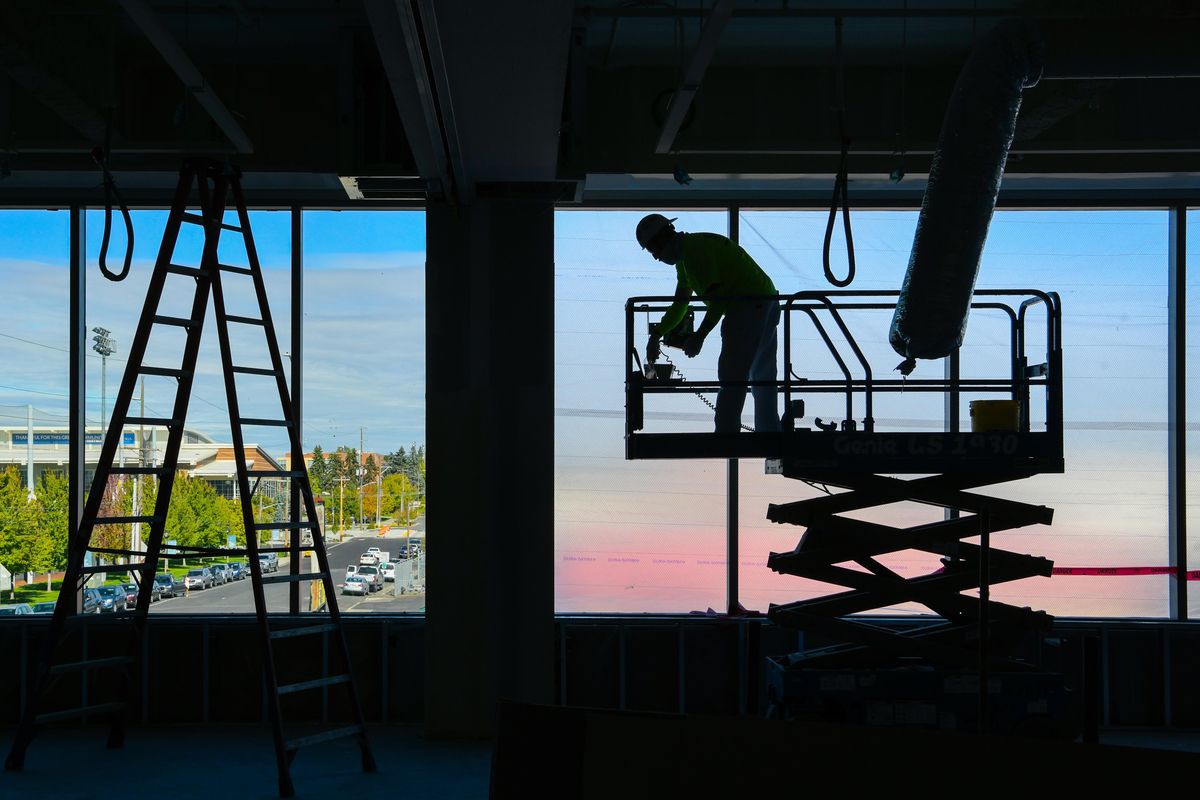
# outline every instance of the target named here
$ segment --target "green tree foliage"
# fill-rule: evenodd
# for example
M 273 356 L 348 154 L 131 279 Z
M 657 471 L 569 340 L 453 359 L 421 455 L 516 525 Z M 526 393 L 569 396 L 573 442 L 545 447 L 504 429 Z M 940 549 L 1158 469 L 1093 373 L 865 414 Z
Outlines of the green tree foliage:
M 40 506 L 40 516 L 39 525 L 43 533 L 50 538 L 51 548 L 50 569 L 59 570 L 66 568 L 68 551 L 70 518 L 69 513 L 69 482 L 64 473 L 48 471 L 42 474 L 37 494 L 37 499 Z
M 402 446 L 396 451 L 385 456 L 384 462 L 390 471 L 404 474 L 413 485 L 420 488 L 424 487 L 425 467 L 425 449 L 423 445 L 414 444 L 407 450 Z
M 41 507 L 38 501 L 30 499 L 18 468 L 10 466 L 0 473 L 0 562 L 13 572 L 44 572 L 52 566 L 53 542 L 40 525 Z
M 315 493 L 327 488 L 332 485 L 332 469 L 321 446 L 317 444 L 312 451 L 312 457 L 308 469 L 311 484 Z
M 175 479 L 166 521 L 165 540 L 174 540 L 181 545 L 193 545 L 213 547 L 225 547 L 227 534 L 233 533 L 239 542 L 245 542 L 245 531 L 242 521 L 240 503 L 220 496 L 209 482 L 179 472 Z

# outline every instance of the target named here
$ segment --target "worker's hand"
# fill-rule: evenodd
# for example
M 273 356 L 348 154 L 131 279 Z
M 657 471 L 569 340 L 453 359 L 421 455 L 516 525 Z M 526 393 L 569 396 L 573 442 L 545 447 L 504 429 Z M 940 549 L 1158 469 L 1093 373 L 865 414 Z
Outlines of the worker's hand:
M 682 348 L 684 353 L 689 357 L 694 357 L 699 354 L 702 348 L 704 340 L 704 336 L 698 332 L 694 332 L 685 339 Z
M 658 336 L 652 334 L 649 338 L 646 347 L 646 358 L 648 363 L 654 363 L 658 360 L 660 353 L 660 341 Z

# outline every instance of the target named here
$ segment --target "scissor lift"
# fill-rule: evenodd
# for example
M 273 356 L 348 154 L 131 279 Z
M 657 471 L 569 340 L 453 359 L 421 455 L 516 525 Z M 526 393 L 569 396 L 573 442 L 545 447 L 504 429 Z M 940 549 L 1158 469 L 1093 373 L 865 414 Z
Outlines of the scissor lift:
M 993 377 L 960 378 L 958 351 L 947 359 L 943 378 L 878 377 L 847 323 L 853 314 L 872 313 L 877 319 L 895 308 L 896 291 L 806 291 L 780 298 L 783 373 L 777 382 L 784 409 L 782 433 L 646 431 L 646 404 L 661 395 L 717 392 L 720 382 L 684 380 L 673 367 L 669 377 L 642 363 L 635 346 L 635 321 L 640 314 L 656 321 L 673 298 L 635 296 L 626 305 L 627 400 L 626 455 L 627 459 L 778 458 L 784 477 L 845 491 L 768 507 L 770 521 L 806 527 L 794 551 L 769 555 L 768 566 L 774 571 L 841 586 L 845 591 L 770 607 L 768 617 L 775 623 L 809 632 L 830 645 L 774 661 L 780 685 L 787 685 L 787 674 L 798 669 L 854 668 L 919 663 L 949 669 L 1016 670 L 1036 667 L 1015 657 L 1017 643 L 1050 626 L 1050 615 L 990 600 L 992 584 L 1051 574 L 1050 560 L 990 547 L 990 536 L 997 532 L 1053 521 L 1051 508 L 981 495 L 972 489 L 1063 470 L 1061 305 L 1057 294 L 1033 290 L 978 290 L 971 305 L 974 326 L 983 315 L 999 314 L 1008 327 L 1008 356 Z M 886 430 L 874 419 L 877 398 L 899 392 L 937 393 L 945 399 L 946 420 L 941 430 Z M 1015 400 L 1020 415 L 1015 429 L 974 432 L 960 429 L 958 409 L 962 397 Z M 911 527 L 898 527 L 850 518 L 847 513 L 909 500 L 946 509 L 943 520 Z M 854 616 L 909 602 L 925 606 L 942 620 L 901 630 Z M 827 350 L 841 378 L 815 379 L 801 376 L 797 357 L 812 354 L 794 343 L 801 329 Z M 906 550 L 940 555 L 942 568 L 918 577 L 904 577 L 881 563 L 880 557 Z M 844 398 L 844 419 L 804 426 L 803 399 L 830 394 Z M 1045 354 L 1033 361 L 1027 352 L 1029 324 L 1035 318 L 1045 323 Z M 1032 398 L 1045 402 L 1037 425 L 1034 420 Z M 963 593 L 979 589 L 978 598 Z

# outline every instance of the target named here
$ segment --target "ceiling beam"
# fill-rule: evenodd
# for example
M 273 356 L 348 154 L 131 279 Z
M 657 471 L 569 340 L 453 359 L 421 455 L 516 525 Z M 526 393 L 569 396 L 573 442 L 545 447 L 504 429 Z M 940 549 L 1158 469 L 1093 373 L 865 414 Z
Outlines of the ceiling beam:
M 468 169 L 454 110 L 453 98 L 450 90 L 448 73 L 434 0 L 415 0 L 420 10 L 421 42 L 424 46 L 430 71 L 446 154 L 448 158 L 453 190 L 461 202 L 468 202 L 473 192 L 473 185 Z M 410 48 L 418 44 L 409 39 Z M 421 52 L 413 48 L 413 52 Z
M 656 154 L 666 154 L 672 150 L 676 138 L 702 82 L 705 73 L 716 51 L 722 33 L 733 11 L 734 0 L 716 0 L 704 24 L 698 43 L 678 88 L 672 96 L 655 149 Z
M 364 7 L 418 173 L 427 183 L 431 195 L 442 195 L 451 183 L 447 170 L 447 160 L 433 88 L 426 71 L 415 18 L 408 0 L 364 0 Z
M 127 13 L 180 79 L 184 85 L 233 145 L 238 154 L 250 154 L 255 151 L 251 140 L 176 40 L 165 27 L 151 8 L 142 0 L 117 0 Z

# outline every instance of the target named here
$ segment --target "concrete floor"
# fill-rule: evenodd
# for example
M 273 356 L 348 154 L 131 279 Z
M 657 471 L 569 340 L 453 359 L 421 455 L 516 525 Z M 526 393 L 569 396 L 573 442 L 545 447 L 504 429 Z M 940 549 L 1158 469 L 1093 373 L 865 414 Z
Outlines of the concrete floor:
M 23 772 L 0 772 L 0 797 L 52 797 L 58 800 L 109 800 L 121 796 L 150 796 L 181 800 L 230 800 L 278 797 L 274 754 L 269 727 L 243 726 L 157 726 L 132 728 L 122 750 L 106 750 L 104 744 L 107 728 L 100 726 L 59 727 L 43 729 L 28 750 Z M 491 742 L 436 742 L 423 739 L 418 725 L 370 727 L 369 734 L 379 771 L 370 775 L 361 773 L 358 750 L 352 738 L 301 749 L 290 770 L 298 798 L 404 797 L 408 800 L 468 800 L 488 797 L 492 748 Z M 0 756 L 7 755 L 14 729 L 0 729 Z

